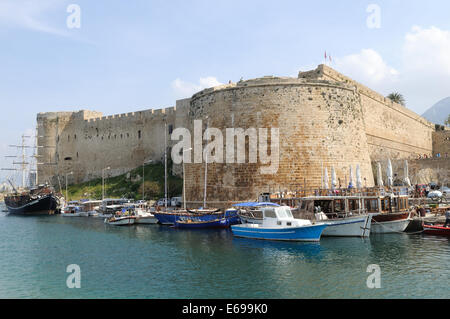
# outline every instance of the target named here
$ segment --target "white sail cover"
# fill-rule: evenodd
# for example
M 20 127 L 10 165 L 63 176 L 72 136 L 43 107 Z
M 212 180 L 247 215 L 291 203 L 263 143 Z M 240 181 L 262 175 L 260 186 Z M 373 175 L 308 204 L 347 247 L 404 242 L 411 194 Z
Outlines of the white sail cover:
M 392 187 L 393 185 L 393 172 L 392 165 L 390 159 L 388 159 L 387 172 L 387 183 L 389 187 Z
M 328 181 L 329 177 L 328 176 L 328 172 L 327 167 L 325 167 L 324 176 L 324 189 L 328 189 L 329 188 Z
M 362 182 L 360 170 L 360 166 L 361 165 L 357 164 L 356 169 L 356 186 L 358 189 L 362 188 Z
M 331 184 L 333 191 L 336 188 L 337 184 L 336 172 L 335 171 L 334 166 L 332 167 L 331 178 Z
M 379 161 L 377 164 L 377 183 L 379 187 L 383 187 L 384 185 L 382 175 L 381 163 Z
M 349 183 L 348 188 L 352 188 L 354 187 L 353 180 L 353 175 L 352 166 L 350 165 L 349 179 Z
M 404 171 L 404 182 L 406 186 L 411 187 L 411 183 L 409 177 L 409 171 L 408 162 L 409 161 L 405 160 Z

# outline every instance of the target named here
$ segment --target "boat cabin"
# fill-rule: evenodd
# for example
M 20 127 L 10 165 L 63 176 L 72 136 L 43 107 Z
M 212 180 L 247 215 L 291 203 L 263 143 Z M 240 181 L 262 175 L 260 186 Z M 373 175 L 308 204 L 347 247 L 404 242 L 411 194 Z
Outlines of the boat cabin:
M 371 213 L 375 214 L 386 213 L 396 213 L 405 212 L 409 210 L 408 196 L 404 195 L 387 195 L 383 196 L 328 196 L 308 197 L 299 199 L 297 210 L 300 218 L 309 218 L 313 217 L 317 219 L 331 219 L 342 218 L 355 215 Z
M 263 216 L 263 221 L 262 225 L 268 227 L 297 227 L 307 225 L 311 225 L 311 222 L 308 220 L 295 219 L 289 206 L 281 206 L 279 207 L 265 207 L 261 209 Z

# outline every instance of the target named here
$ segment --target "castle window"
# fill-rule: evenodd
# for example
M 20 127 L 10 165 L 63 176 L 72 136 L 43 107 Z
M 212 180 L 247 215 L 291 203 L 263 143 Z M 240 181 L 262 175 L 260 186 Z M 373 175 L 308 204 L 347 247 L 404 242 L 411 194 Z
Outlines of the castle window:
M 64 160 L 67 161 L 71 161 L 72 159 L 72 157 L 65 157 Z
M 79 158 L 79 153 L 77 151 L 77 158 Z
M 99 135 L 99 131 L 97 127 L 96 130 L 97 138 Z
M 141 132 L 139 129 L 138 134 L 138 139 L 141 139 Z
M 70 135 L 68 135 L 68 142 L 70 142 Z
M 75 133 L 74 137 L 75 141 L 77 139 L 77 135 Z
M 171 123 L 168 127 L 168 128 L 169 135 L 171 135 L 173 131 L 173 126 Z
M 127 138 L 129 138 L 129 133 L 127 133 Z

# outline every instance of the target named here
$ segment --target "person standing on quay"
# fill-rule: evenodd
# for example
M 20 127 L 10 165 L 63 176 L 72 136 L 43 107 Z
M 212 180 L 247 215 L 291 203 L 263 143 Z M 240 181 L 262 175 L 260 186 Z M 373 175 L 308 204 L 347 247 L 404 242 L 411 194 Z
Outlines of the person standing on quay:
M 447 212 L 446 210 L 445 217 L 446 215 L 446 220 L 444 226 L 442 227 L 447 227 L 448 224 L 450 224 L 450 210 L 448 210 Z

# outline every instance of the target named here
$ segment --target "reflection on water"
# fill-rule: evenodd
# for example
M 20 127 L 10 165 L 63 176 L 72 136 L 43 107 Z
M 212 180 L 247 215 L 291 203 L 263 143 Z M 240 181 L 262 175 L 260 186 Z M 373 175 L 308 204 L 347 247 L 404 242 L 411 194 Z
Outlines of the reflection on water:
M 233 237 L 229 230 L 180 230 L 158 225 L 143 225 L 127 227 L 115 227 L 104 224 L 102 219 L 54 216 L 46 217 L 15 217 L 1 214 L 0 222 L 0 298 L 39 298 L 396 298 L 419 297 L 450 298 L 449 286 L 450 270 L 450 246 L 449 239 L 422 235 L 396 234 L 372 237 L 367 239 L 351 238 L 323 238 L 320 243 L 296 243 L 261 241 Z M 68 289 L 65 284 L 67 276 L 66 267 L 70 264 L 79 264 L 82 272 L 82 289 Z M 366 267 L 371 264 L 377 264 L 381 267 L 382 289 L 367 289 L 366 282 L 368 275 Z

